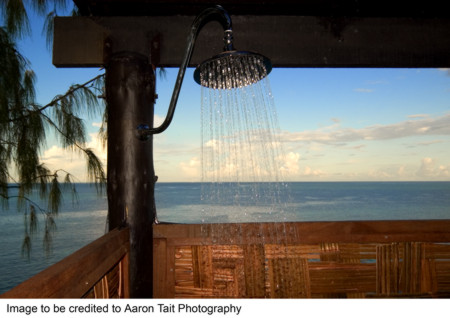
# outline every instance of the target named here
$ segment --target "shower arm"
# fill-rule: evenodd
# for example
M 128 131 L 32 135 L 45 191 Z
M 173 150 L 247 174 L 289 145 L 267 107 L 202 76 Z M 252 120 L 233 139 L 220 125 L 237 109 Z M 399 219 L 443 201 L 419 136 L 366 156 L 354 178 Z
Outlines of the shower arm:
M 193 22 L 191 28 L 188 38 L 186 51 L 179 70 L 174 88 L 166 117 L 162 124 L 158 127 L 154 128 L 149 128 L 148 125 L 139 125 L 137 129 L 138 138 L 142 140 L 147 140 L 151 135 L 160 133 L 166 130 L 170 124 L 173 118 L 179 94 L 184 77 L 186 69 L 191 59 L 195 44 L 196 39 L 203 26 L 212 21 L 218 21 L 222 26 L 225 32 L 224 41 L 224 51 L 230 51 L 234 50 L 232 39 L 232 23 L 229 15 L 224 8 L 218 5 L 217 6 L 206 9 L 197 16 Z

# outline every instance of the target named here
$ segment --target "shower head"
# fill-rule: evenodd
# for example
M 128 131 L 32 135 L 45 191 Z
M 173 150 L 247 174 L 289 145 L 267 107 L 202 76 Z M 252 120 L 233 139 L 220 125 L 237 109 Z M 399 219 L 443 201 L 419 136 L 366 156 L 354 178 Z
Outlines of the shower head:
M 142 124 L 137 127 L 136 132 L 137 137 L 141 140 L 148 140 L 151 135 L 163 132 L 170 124 L 172 120 L 180 91 L 186 69 L 191 59 L 196 39 L 199 32 L 203 26 L 211 21 L 216 21 L 220 23 L 224 30 L 224 52 L 206 61 L 199 66 L 194 74 L 195 80 L 201 85 L 218 89 L 231 89 L 246 86 L 257 82 L 267 76 L 272 69 L 271 62 L 264 56 L 256 53 L 235 51 L 233 44 L 233 36 L 231 19 L 228 13 L 220 6 L 214 6 L 203 11 L 196 17 L 192 24 L 188 37 L 188 41 L 186 51 L 180 67 L 166 117 L 160 126 L 152 128 L 147 124 Z
M 198 66 L 194 72 L 194 80 L 202 86 L 215 89 L 230 89 L 244 87 L 255 83 L 261 80 L 269 74 L 272 69 L 272 65 L 269 59 L 261 54 L 245 51 L 237 51 L 233 50 L 223 52 L 205 61 Z

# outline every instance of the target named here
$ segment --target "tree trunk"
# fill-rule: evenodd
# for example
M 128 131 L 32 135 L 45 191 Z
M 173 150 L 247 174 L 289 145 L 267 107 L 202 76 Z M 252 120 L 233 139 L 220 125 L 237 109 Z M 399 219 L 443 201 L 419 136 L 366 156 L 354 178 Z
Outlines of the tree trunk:
M 152 298 L 153 280 L 153 238 L 152 226 L 156 214 L 155 210 L 154 189 L 156 180 L 153 164 L 153 140 L 141 141 L 136 136 L 136 129 L 141 123 L 153 127 L 153 114 L 155 98 L 155 78 L 154 73 L 146 58 L 138 54 L 127 53 L 114 55 L 109 61 L 106 68 L 106 93 L 108 112 L 108 148 L 107 169 L 108 183 L 107 187 L 108 195 L 108 214 L 109 230 L 128 225 L 130 229 L 130 298 Z

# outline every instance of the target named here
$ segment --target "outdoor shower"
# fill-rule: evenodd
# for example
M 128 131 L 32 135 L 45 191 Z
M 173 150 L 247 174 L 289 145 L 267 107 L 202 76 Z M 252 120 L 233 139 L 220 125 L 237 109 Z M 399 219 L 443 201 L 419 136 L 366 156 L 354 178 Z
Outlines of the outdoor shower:
M 268 75 L 272 68 L 270 60 L 266 57 L 258 53 L 242 51 L 235 51 L 233 44 L 233 35 L 231 18 L 227 12 L 221 6 L 217 6 L 206 9 L 198 15 L 192 24 L 188 39 L 187 47 L 177 77 L 167 115 L 163 122 L 159 127 L 151 128 L 145 124 L 137 126 L 137 137 L 142 140 L 147 140 L 151 135 L 160 133 L 167 129 L 171 122 L 173 117 L 186 69 L 191 59 L 196 39 L 202 27 L 210 21 L 218 21 L 222 26 L 224 30 L 224 52 L 209 59 L 200 64 L 196 69 L 194 73 L 194 78 L 196 82 L 203 86 L 215 89 L 231 89 L 250 85 L 259 81 Z

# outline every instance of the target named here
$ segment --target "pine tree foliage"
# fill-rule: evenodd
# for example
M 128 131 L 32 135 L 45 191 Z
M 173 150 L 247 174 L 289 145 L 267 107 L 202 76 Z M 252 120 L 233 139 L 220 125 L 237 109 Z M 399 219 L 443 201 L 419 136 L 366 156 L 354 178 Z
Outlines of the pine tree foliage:
M 24 238 L 22 249 L 24 254 L 30 255 L 32 238 L 38 232 L 44 232 L 44 246 L 47 251 L 51 250 L 52 233 L 56 227 L 55 221 L 61 206 L 63 193 L 71 193 L 73 201 L 78 198 L 74 182 L 75 178 L 70 172 L 63 169 L 52 171 L 41 161 L 40 157 L 48 134 L 56 134 L 62 147 L 84 155 L 89 179 L 97 186 L 97 190 L 101 191 L 106 181 L 105 171 L 102 163 L 93 150 L 86 147 L 86 131 L 82 117 L 100 115 L 105 109 L 97 96 L 102 94 L 103 76 L 101 75 L 84 83 L 71 86 L 65 93 L 55 96 L 48 104 L 39 104 L 35 99 L 35 75 L 29 62 L 17 49 L 15 41 L 29 34 L 29 25 L 27 9 L 31 9 L 46 17 L 44 28 L 47 35 L 52 33 L 52 22 L 58 8 L 62 8 L 66 4 L 66 0 L 1 0 L 0 5 L 0 13 L 4 26 L 0 27 L 0 198 L 3 208 L 8 208 L 10 200 L 17 200 L 17 206 L 24 214 Z M 48 202 L 46 207 L 30 199 L 33 192 L 38 192 L 40 199 Z M 43 228 L 39 227 L 39 216 L 43 216 Z M 101 128 L 104 135 L 105 128 Z

